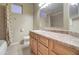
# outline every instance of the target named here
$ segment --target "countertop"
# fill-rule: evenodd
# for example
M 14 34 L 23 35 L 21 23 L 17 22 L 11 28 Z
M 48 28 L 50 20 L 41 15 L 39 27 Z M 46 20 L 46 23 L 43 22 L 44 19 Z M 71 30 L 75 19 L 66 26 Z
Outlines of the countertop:
M 73 36 L 66 34 L 54 32 L 47 31 L 41 30 L 34 30 L 30 31 L 33 32 L 46 37 L 59 41 L 63 43 L 65 43 L 70 46 L 72 46 L 79 50 L 79 38 L 77 38 Z

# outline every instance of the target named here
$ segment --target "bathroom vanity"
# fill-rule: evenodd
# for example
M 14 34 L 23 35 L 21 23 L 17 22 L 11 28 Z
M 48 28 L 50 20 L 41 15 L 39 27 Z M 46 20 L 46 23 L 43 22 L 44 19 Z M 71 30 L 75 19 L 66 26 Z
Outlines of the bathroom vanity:
M 41 30 L 32 30 L 34 31 L 30 31 L 30 43 L 31 51 L 36 55 L 79 55 L 79 39 L 73 36 L 66 34 L 54 32 L 47 31 Z

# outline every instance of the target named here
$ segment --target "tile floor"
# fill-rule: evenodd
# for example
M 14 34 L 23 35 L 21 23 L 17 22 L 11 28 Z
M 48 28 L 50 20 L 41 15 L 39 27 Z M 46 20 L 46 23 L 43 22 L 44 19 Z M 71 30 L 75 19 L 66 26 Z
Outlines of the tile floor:
M 31 53 L 31 51 L 28 45 L 28 47 L 25 47 L 21 44 L 13 44 L 15 45 L 10 45 L 7 50 L 6 55 L 33 55 L 33 53 Z

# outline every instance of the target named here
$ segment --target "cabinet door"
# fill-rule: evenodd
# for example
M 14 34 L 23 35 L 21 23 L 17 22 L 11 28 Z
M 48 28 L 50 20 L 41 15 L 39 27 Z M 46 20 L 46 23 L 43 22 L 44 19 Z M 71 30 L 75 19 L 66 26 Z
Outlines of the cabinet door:
M 38 52 L 39 52 L 43 55 L 48 55 L 48 48 L 44 46 L 44 45 L 39 42 L 38 45 Z
M 42 55 L 43 54 L 39 51 L 38 50 L 38 55 Z
M 32 49 L 33 43 L 33 41 L 32 43 L 33 39 L 34 38 L 30 37 L 30 46 Z
M 57 54 L 53 51 L 50 51 L 49 55 L 55 55 Z
M 54 42 L 54 52 L 55 52 L 60 55 L 72 55 L 79 54 L 79 50 L 78 52 L 77 50 L 67 46 L 68 45 L 55 41 Z
M 37 54 L 37 40 L 36 40 L 32 38 L 31 39 L 31 43 L 30 43 L 32 51 L 34 54 Z
M 49 54 L 50 55 L 55 55 L 57 54 L 53 51 L 54 47 L 54 42 L 53 44 L 54 41 L 53 40 L 49 40 L 49 45 L 48 43 L 49 47 L 48 45 L 49 51 L 48 50 Z
M 42 43 L 40 44 L 42 44 L 47 47 L 48 47 L 48 38 L 42 37 L 44 36 L 40 36 L 40 39 L 38 41 Z

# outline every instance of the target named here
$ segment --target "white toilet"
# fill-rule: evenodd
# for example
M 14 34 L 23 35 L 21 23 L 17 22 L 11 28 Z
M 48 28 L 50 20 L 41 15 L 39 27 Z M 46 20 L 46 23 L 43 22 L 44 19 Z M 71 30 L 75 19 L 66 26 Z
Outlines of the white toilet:
M 23 47 L 28 47 L 29 45 L 29 35 L 25 33 L 25 29 L 23 28 L 21 28 L 20 31 L 23 35 Z
M 25 36 L 23 37 L 24 43 L 24 45 L 22 46 L 27 47 L 29 46 L 29 36 Z

